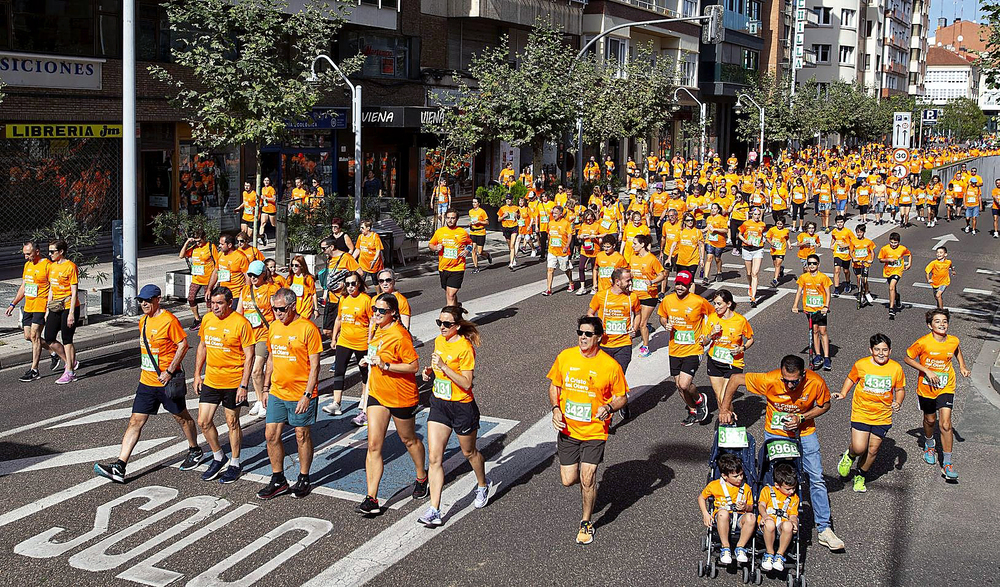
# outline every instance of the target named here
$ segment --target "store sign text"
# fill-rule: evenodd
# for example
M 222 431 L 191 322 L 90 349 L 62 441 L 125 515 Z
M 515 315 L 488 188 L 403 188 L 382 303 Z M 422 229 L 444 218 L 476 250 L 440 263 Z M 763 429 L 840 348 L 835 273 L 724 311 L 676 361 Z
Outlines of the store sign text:
M 122 125 L 94 124 L 8 124 L 6 128 L 6 139 L 29 139 L 38 138 L 51 139 L 74 138 L 122 138 Z
M 102 71 L 103 59 L 92 59 L 58 56 L 0 52 L 0 78 L 6 84 L 13 87 L 25 87 L 102 90 Z

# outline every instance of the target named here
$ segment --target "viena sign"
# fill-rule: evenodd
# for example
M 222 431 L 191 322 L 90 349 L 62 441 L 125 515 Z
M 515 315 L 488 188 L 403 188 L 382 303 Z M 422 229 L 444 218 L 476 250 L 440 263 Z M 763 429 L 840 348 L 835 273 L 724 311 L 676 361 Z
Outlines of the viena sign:
M 6 84 L 13 87 L 25 87 L 71 89 L 98 90 L 102 89 L 102 66 L 105 60 L 85 58 L 5 52 L 0 51 L 0 78 Z

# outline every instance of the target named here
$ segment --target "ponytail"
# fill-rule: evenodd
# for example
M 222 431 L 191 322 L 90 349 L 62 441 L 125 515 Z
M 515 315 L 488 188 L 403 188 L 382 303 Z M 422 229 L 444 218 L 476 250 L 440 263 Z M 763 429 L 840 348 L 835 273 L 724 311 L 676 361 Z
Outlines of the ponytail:
M 452 305 L 443 307 L 441 312 L 449 314 L 452 316 L 458 328 L 457 333 L 470 341 L 474 347 L 480 346 L 480 334 L 475 323 L 467 320 L 462 316 L 469 311 L 457 305 Z

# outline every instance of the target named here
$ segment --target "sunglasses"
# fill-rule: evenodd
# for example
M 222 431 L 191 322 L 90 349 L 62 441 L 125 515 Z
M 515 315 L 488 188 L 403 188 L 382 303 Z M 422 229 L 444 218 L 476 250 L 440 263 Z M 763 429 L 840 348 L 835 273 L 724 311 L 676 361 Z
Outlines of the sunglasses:
M 807 262 L 806 265 L 809 266 L 817 266 L 820 264 L 816 262 Z
M 48 250 L 48 254 L 54 254 L 58 252 L 58 251 L 54 249 L 52 250 Z
M 248 277 L 253 278 L 259 278 L 260 276 L 260 274 L 256 274 L 248 273 Z
M 141 304 L 151 303 L 151 299 L 148 299 L 136 297 L 136 301 Z
M 358 286 L 359 282 L 357 281 L 348 281 L 344 284 L 348 287 L 354 287 Z
M 283 313 L 287 311 L 288 311 L 291 306 L 273 306 L 272 304 L 272 309 L 274 312 L 278 312 Z
M 588 331 L 577 329 L 577 335 L 589 338 L 597 336 L 595 331 Z
M 392 283 L 394 280 L 391 278 L 385 278 L 383 279 L 378 279 L 378 282 L 381 283 Z
M 439 320 L 435 320 L 437 326 L 444 328 L 452 328 L 457 323 L 450 321 L 442 321 L 438 319 Z
M 373 307 L 373 312 L 379 314 L 386 314 L 390 312 L 391 311 L 387 308 L 383 308 L 375 307 L 374 309 Z
M 292 266 L 295 267 L 301 267 L 301 264 L 297 263 L 293 263 Z
M 801 378 L 797 379 L 788 379 L 782 378 L 783 383 L 787 386 L 790 387 L 795 387 L 800 383 L 802 379 Z
M 242 239 L 238 239 L 237 242 L 239 244 L 246 244 L 248 241 Z

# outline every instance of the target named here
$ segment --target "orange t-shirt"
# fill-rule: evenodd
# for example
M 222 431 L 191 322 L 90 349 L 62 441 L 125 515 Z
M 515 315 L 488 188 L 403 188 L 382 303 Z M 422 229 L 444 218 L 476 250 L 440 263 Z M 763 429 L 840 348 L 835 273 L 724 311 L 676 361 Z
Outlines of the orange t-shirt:
M 669 342 L 669 357 L 683 357 L 703 354 L 704 350 L 698 339 L 701 335 L 705 318 L 715 314 L 714 306 L 697 294 L 689 293 L 681 300 L 675 292 L 664 297 L 657 310 L 658 315 L 668 320 L 673 328 Z
M 679 232 L 677 244 L 674 250 L 677 265 L 685 266 L 698 265 L 701 252 L 703 248 L 704 236 L 703 232 L 696 228 L 685 228 Z
M 797 257 L 801 259 L 806 259 L 809 255 L 814 254 L 820 243 L 819 235 L 816 234 L 800 233 L 797 236 L 797 241 L 799 244 Z
M 287 287 L 297 295 L 296 312 L 307 319 L 311 319 L 314 312 L 316 290 L 315 279 L 310 275 L 299 275 L 291 274 L 287 281 Z
M 217 248 L 211 243 L 207 243 L 203 246 L 196 246 L 187 250 L 184 255 L 192 260 L 191 268 L 193 284 L 206 286 L 209 284 L 211 275 L 215 269 L 219 254 Z
M 629 266 L 622 255 L 615 250 L 610 256 L 602 250 L 596 255 L 595 266 L 598 277 L 598 291 L 602 291 L 611 287 L 611 276 L 615 268 L 624 268 Z
M 548 223 L 548 254 L 558 257 L 564 257 L 569 256 L 572 233 L 572 224 L 564 217 L 559 220 L 553 220 Z
M 924 272 L 930 275 L 930 283 L 934 288 L 950 285 L 950 270 L 952 266 L 952 261 L 948 259 L 942 260 L 935 259 L 926 265 Z
M 63 261 L 49 264 L 48 275 L 49 285 L 53 300 L 65 299 L 63 309 L 70 309 L 71 285 L 78 285 L 78 273 L 77 266 L 71 261 L 64 259 Z M 78 294 L 76 305 L 80 306 L 80 300 Z
M 49 280 L 49 270 L 51 263 L 48 259 L 42 258 L 36 263 L 29 260 L 25 262 L 22 274 L 22 280 L 24 288 L 24 312 L 45 312 L 50 285 Z
M 519 208 L 513 205 L 507 206 L 505 205 L 499 209 L 497 214 L 503 228 L 512 228 L 518 225 Z
M 765 485 L 761 491 L 758 502 L 764 504 L 768 515 L 773 520 L 777 522 L 779 517 L 777 513 L 778 509 L 782 510 L 783 514 L 780 518 L 786 521 L 789 517 L 798 515 L 799 499 L 798 494 L 785 495 L 777 486 Z
M 851 421 L 872 425 L 892 425 L 892 404 L 894 397 L 894 390 L 905 388 L 906 382 L 903 370 L 899 363 L 891 359 L 884 365 L 878 365 L 871 356 L 857 360 L 848 375 L 849 379 L 856 382 L 852 404 Z
M 167 370 L 175 357 L 179 343 L 188 337 L 179 321 L 171 312 L 161 309 L 157 315 L 151 317 L 143 315 L 140 319 L 139 326 L 140 330 L 139 343 L 141 360 L 140 364 L 141 370 L 139 382 L 148 386 L 161 388 L 165 385 L 159 381 L 156 370 L 153 365 L 154 359 L 161 372 Z M 142 339 L 143 329 L 152 355 L 152 359 L 148 354 Z
M 485 210 L 481 208 L 474 208 L 469 210 L 470 224 L 470 229 L 469 231 L 471 235 L 482 236 L 486 235 L 486 227 L 488 223 L 488 216 Z
M 227 254 L 220 255 L 217 260 L 218 268 L 217 285 L 226 287 L 230 289 L 234 297 L 238 297 L 241 295 L 246 283 L 245 273 L 249 265 L 249 261 L 244 253 L 236 249 Z
M 348 295 L 342 296 L 338 307 L 338 317 L 341 322 L 339 334 L 336 344 L 353 350 L 362 351 L 367 350 L 369 324 L 373 313 L 373 303 L 371 297 L 362 292 L 354 296 Z
M 284 401 L 299 401 L 305 393 L 309 392 L 312 399 L 318 396 L 318 376 L 316 386 L 311 390 L 306 390 L 310 372 L 310 356 L 319 354 L 323 351 L 321 335 L 318 328 L 310 321 L 300 316 L 286 326 L 280 319 L 271 323 L 267 344 L 273 366 L 270 394 Z
M 883 277 L 898 276 L 902 276 L 905 265 L 902 257 L 910 256 L 910 252 L 904 245 L 899 245 L 894 249 L 889 245 L 885 245 L 880 250 L 877 258 L 881 261 L 889 261 L 883 264 Z
M 472 244 L 471 239 L 465 229 L 458 227 L 451 229 L 447 227 L 440 227 L 434 234 L 428 243 L 432 246 L 444 245 L 439 253 L 439 271 L 464 271 L 466 266 L 466 247 Z
M 766 373 L 745 373 L 745 385 L 748 392 L 764 396 L 767 403 L 765 419 L 765 431 L 775 435 L 791 438 L 792 434 L 784 429 L 782 419 L 786 415 L 806 412 L 814 407 L 827 404 L 830 400 L 830 391 L 822 377 L 808 369 L 802 376 L 803 378 L 795 389 L 789 391 L 782 379 L 780 368 Z M 815 423 L 813 419 L 804 419 L 799 428 L 799 435 L 806 436 L 815 433 Z
M 789 239 L 789 228 L 779 229 L 774 225 L 765 232 L 764 237 L 769 246 L 771 255 L 776 256 L 786 256 Z
M 203 318 L 199 330 L 199 335 L 206 349 L 206 369 L 204 384 L 212 388 L 220 390 L 237 388 L 241 383 L 244 370 L 244 348 L 251 347 L 255 344 L 253 328 L 248 320 L 240 313 L 232 312 L 224 319 L 220 319 L 213 313 L 209 313 Z
M 584 257 L 595 258 L 600 250 L 600 239 L 595 236 L 601 233 L 598 225 L 596 221 L 588 224 L 583 224 L 579 227 L 578 234 L 578 239 L 580 242 L 580 252 Z
M 831 231 L 831 247 L 835 258 L 848 261 L 851 257 L 851 246 L 852 242 L 855 238 L 855 233 L 846 227 L 841 229 L 836 228 Z
M 719 316 L 716 312 L 712 312 L 705 319 L 701 335 L 711 338 L 715 325 L 719 325 L 721 330 L 717 338 L 710 342 L 707 351 L 707 355 L 718 362 L 742 369 L 745 365 L 743 353 L 735 354 L 738 347 L 746 344 L 747 340 L 753 337 L 753 330 L 746 318 L 740 314 L 734 312 L 732 316 L 727 319 Z
M 922 365 L 936 373 L 939 378 L 939 387 L 933 387 L 923 375 L 919 376 L 917 391 L 920 397 L 934 398 L 943 393 L 954 393 L 956 388 L 955 379 L 956 375 L 952 360 L 959 345 L 959 338 L 947 334 L 945 341 L 940 342 L 935 339 L 933 333 L 929 333 L 913 343 L 907 350 L 907 355 L 911 358 L 919 361 Z
M 659 285 L 651 282 L 655 277 L 664 271 L 664 267 L 653 253 L 647 252 L 644 256 L 640 257 L 633 256 L 629 264 L 632 275 L 632 291 L 637 295 L 640 300 L 657 296 L 659 289 Z
M 611 356 L 603 351 L 599 351 L 595 357 L 585 357 L 578 347 L 572 347 L 561 352 L 557 357 L 546 377 L 559 389 L 559 405 L 567 426 L 561 433 L 577 440 L 607 440 L 610 421 L 596 419 L 600 406 L 608 403 L 616 396 L 623 396 L 629 392 L 625 375 L 620 366 Z
M 874 259 L 875 244 L 872 240 L 867 238 L 859 239 L 856 234 L 854 238 L 851 242 L 851 258 L 854 264 L 859 265 L 870 265 Z
M 383 257 L 379 253 L 384 250 L 383 244 L 379 235 L 372 230 L 366 235 L 362 234 L 358 236 L 356 245 L 359 251 L 358 263 L 363 270 L 370 273 L 378 272 L 384 268 L 384 262 Z
M 244 248 L 238 248 L 238 250 L 244 254 L 248 260 L 249 263 L 255 260 L 264 261 L 265 257 L 261 251 L 257 248 L 253 246 L 248 246 Z
M 727 217 L 723 214 L 711 215 L 707 220 L 706 224 L 709 229 L 707 233 L 706 242 L 710 245 L 717 248 L 721 248 L 725 247 L 727 241 L 728 221 Z
M 419 402 L 417 387 L 414 374 L 401 373 L 385 371 L 373 366 L 369 371 L 369 392 L 382 406 L 402 408 L 416 406 Z M 418 360 L 418 356 L 414 348 L 411 335 L 398 321 L 397 322 L 386 328 L 377 328 L 368 346 L 368 354 L 370 358 L 378 357 L 387 363 L 410 363 Z
M 271 282 L 259 287 L 249 286 L 245 288 L 241 298 L 243 315 L 248 321 L 253 329 L 254 335 L 254 343 L 265 341 L 267 337 L 270 324 L 276 320 L 271 304 L 271 298 L 282 286 L 277 283 Z
M 739 226 L 739 232 L 745 240 L 744 246 L 757 248 L 762 246 L 764 237 L 765 228 L 766 226 L 764 222 L 750 220 L 746 220 Z
M 473 371 L 475 367 L 475 348 L 467 338 L 460 336 L 453 342 L 449 342 L 439 334 L 434 341 L 434 350 L 441 358 L 445 365 L 458 372 L 465 371 Z M 443 400 L 464 403 L 469 403 L 473 401 L 472 389 L 463 389 L 456 383 L 448 378 L 443 371 L 435 369 L 432 391 L 434 397 Z
M 245 222 L 253 222 L 255 218 L 257 202 L 257 195 L 255 191 L 252 190 L 248 192 L 243 190 L 242 194 L 242 202 L 243 206 L 242 211 L 242 220 Z
M 634 329 L 633 316 L 638 316 L 642 308 L 638 297 L 635 293 L 625 294 L 614 294 L 609 288 L 595 294 L 590 301 L 589 308 L 595 316 L 601 319 L 605 331 L 600 343 L 602 347 L 617 348 L 631 345 L 630 332 Z
M 264 186 L 261 192 L 263 201 L 262 208 L 262 213 L 272 214 L 276 213 L 276 208 L 275 204 L 276 198 L 276 192 L 274 186 Z
M 730 484 L 723 479 L 719 478 L 712 481 L 704 488 L 700 495 L 706 499 L 713 499 L 713 516 L 721 509 L 735 509 L 735 505 L 740 502 L 745 502 L 749 507 L 753 507 L 754 499 L 752 491 L 749 485 L 745 483 L 738 488 Z
M 801 274 L 797 280 L 797 285 L 803 290 L 802 300 L 803 312 L 810 313 L 820 311 L 823 307 L 828 305 L 828 295 L 829 289 L 832 285 L 832 281 L 828 276 L 818 270 L 814 276 L 808 272 Z

